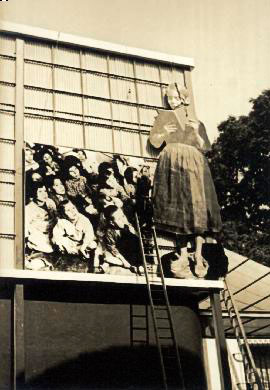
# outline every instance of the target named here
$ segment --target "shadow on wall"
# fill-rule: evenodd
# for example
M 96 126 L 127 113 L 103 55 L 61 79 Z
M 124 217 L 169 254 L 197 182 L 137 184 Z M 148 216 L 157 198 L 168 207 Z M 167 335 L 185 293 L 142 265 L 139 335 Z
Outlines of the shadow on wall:
M 44 373 L 28 381 L 27 385 L 19 389 L 32 390 L 47 390 L 52 389 L 74 390 L 81 389 L 85 390 L 92 389 L 136 389 L 140 390 L 147 389 L 162 389 L 162 380 L 157 348 L 149 345 L 149 347 L 112 347 L 98 352 L 81 354 L 75 359 L 70 360 L 46 370 Z M 190 352 L 181 351 L 182 364 L 185 374 L 185 382 L 186 390 L 206 390 L 204 371 L 199 358 L 190 354 Z M 171 389 L 178 389 L 176 376 L 173 372 L 171 380 Z

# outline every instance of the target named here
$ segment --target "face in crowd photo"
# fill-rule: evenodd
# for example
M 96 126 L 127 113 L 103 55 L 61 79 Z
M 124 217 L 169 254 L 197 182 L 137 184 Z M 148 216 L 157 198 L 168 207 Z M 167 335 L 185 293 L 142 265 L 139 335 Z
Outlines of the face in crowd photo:
M 25 151 L 25 265 L 26 269 L 103 273 L 117 275 L 134 275 L 143 273 L 142 261 L 139 255 L 140 244 L 135 219 L 135 212 L 134 203 L 138 205 L 137 210 L 140 222 L 146 223 L 145 218 L 145 198 L 150 199 L 154 170 L 153 162 L 145 159 L 90 151 L 81 149 L 59 148 L 47 145 L 35 144 L 26 144 Z

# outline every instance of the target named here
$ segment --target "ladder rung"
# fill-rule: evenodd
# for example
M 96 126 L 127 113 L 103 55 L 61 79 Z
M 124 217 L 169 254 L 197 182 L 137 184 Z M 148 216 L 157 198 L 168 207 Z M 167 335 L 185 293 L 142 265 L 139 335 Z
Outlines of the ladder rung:
M 141 314 L 143 315 L 136 314 L 132 314 L 131 316 L 137 318 L 146 318 L 146 313 L 145 315 Z
M 157 327 L 157 329 L 164 330 L 171 330 L 171 328 L 169 327 Z
M 133 343 L 147 343 L 147 341 L 145 340 L 132 340 Z

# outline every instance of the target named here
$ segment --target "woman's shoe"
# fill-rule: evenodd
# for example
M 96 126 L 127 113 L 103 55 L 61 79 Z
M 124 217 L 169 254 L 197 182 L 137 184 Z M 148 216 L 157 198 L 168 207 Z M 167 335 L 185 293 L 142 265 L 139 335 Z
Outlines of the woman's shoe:
M 205 278 L 205 277 L 207 274 L 209 266 L 207 262 L 201 255 L 199 259 L 194 252 L 193 256 L 193 259 L 195 264 L 194 271 L 195 275 L 199 278 Z

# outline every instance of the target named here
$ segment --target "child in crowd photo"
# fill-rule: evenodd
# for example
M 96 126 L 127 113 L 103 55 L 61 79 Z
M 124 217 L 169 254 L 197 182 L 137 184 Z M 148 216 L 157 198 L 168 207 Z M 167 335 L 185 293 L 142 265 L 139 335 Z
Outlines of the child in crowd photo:
M 86 260 L 89 256 L 89 252 L 97 247 L 93 227 L 89 219 L 79 212 L 74 204 L 69 200 L 63 200 L 58 207 L 58 219 L 56 224 L 53 229 L 52 236 L 52 242 L 62 254 L 77 255 L 81 254 Z

